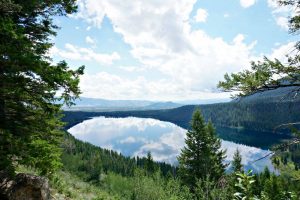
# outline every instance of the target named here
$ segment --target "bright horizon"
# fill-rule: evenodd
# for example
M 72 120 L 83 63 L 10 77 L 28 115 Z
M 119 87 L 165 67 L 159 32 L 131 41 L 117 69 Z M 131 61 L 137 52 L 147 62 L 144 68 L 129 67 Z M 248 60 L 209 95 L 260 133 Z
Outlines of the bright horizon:
M 286 54 L 291 53 L 297 37 L 288 34 L 288 16 L 292 14 L 291 8 L 278 7 L 274 0 L 235 0 L 229 1 L 205 0 L 164 0 L 140 1 L 126 0 L 122 1 L 112 0 L 78 0 L 79 12 L 72 16 L 55 18 L 55 23 L 61 27 L 53 41 L 54 46 L 49 53 L 55 63 L 65 59 L 74 68 L 84 65 L 86 66 L 85 74 L 81 78 L 80 87 L 82 91 L 82 97 L 109 99 L 167 101 L 175 101 L 207 99 L 221 99 L 228 98 L 229 94 L 218 91 L 216 86 L 226 72 L 230 73 L 249 68 L 249 62 L 253 60 L 260 60 L 265 56 L 278 59 L 284 62 Z

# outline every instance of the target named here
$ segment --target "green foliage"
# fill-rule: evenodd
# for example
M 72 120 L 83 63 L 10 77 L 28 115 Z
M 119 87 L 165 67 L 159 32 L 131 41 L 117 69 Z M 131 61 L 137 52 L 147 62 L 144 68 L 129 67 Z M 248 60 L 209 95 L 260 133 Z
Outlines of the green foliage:
M 208 176 L 204 179 L 198 179 L 196 185 L 194 193 L 195 197 L 194 199 L 201 200 L 226 200 L 231 198 L 230 188 L 229 186 L 221 182 L 224 181 L 226 181 L 224 177 L 219 182 L 211 181 L 210 177 Z
M 300 80 L 300 70 L 298 67 L 288 66 L 283 65 L 280 61 L 276 59 L 273 61 L 265 57 L 263 61 L 251 62 L 251 70 L 245 70 L 241 72 L 234 74 L 234 73 L 230 75 L 226 73 L 224 76 L 225 81 L 219 81 L 218 87 L 223 89 L 225 91 L 240 91 L 236 96 L 242 97 L 243 96 L 247 96 L 255 93 L 277 88 L 281 87 L 300 86 L 299 82 Z
M 77 97 L 80 92 L 78 87 L 79 77 L 83 72 L 83 66 L 76 70 L 69 69 L 68 65 L 63 61 L 54 66 L 47 55 L 49 50 L 52 45 L 48 37 L 55 35 L 56 26 L 52 22 L 52 18 L 56 15 L 63 15 L 70 14 L 76 11 L 75 0 L 25 1 L 1 0 L 0 3 L 0 120 L 0 170 L 6 170 L 14 172 L 16 164 L 20 164 L 29 165 L 38 168 L 42 174 L 50 173 L 60 166 L 59 158 L 61 153 L 59 146 L 62 134 L 61 129 L 63 124 L 59 121 L 61 116 L 60 111 L 61 104 L 56 103 L 57 100 L 63 100 L 67 105 L 71 105 L 73 99 Z M 61 95 L 57 93 L 59 90 Z
M 111 194 L 103 188 L 98 187 L 88 182 L 85 182 L 77 177 L 67 172 L 58 171 L 52 176 L 50 180 L 51 192 L 51 196 L 55 198 L 52 199 L 82 199 L 105 200 L 117 200 L 121 199 L 120 196 Z
M 299 198 L 299 191 L 298 186 L 289 179 L 281 175 L 276 175 L 272 173 L 271 174 L 267 167 L 261 174 L 252 174 L 250 170 L 248 173 L 236 173 L 237 179 L 235 183 L 235 194 L 234 192 L 235 199 L 253 199 L 270 200 L 295 199 Z
M 180 184 L 179 180 L 171 178 L 172 179 L 166 179 L 157 171 L 152 176 L 147 176 L 148 172 L 143 169 L 136 169 L 133 176 L 129 177 L 125 177 L 113 173 L 109 173 L 103 180 L 101 184 L 104 188 L 107 191 L 111 194 L 120 196 L 124 199 L 141 200 L 154 200 L 158 199 L 163 200 L 167 199 L 174 200 L 180 200 L 193 199 L 193 195 L 190 193 L 188 188 Z
M 237 179 L 238 182 L 234 185 L 241 191 L 234 193 L 234 195 L 235 199 L 240 200 L 254 200 L 258 198 L 254 196 L 252 190 L 252 186 L 255 182 L 254 177 L 254 175 L 252 175 L 252 171 L 248 171 L 248 173 L 238 173 L 236 174 L 238 178 Z
M 225 156 L 225 152 L 220 149 L 221 144 L 220 139 L 217 138 L 215 131 L 211 122 L 205 124 L 204 120 L 199 110 L 195 110 L 191 123 L 191 129 L 187 132 L 185 141 L 186 145 L 182 150 L 178 158 L 179 164 L 179 175 L 182 179 L 185 184 L 192 188 L 196 186 L 197 179 L 205 179 L 208 175 L 211 180 L 216 181 L 224 174 L 225 168 L 224 164 L 222 162 Z

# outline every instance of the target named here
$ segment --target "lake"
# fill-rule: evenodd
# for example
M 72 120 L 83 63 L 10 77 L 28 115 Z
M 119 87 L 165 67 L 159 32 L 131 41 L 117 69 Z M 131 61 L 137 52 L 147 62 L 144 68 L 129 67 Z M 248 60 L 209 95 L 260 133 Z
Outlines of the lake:
M 138 118 L 134 117 L 118 118 L 95 117 L 95 118 L 87 120 L 72 127 L 67 131 L 80 140 L 85 141 L 100 147 L 114 150 L 121 153 L 126 156 L 146 156 L 147 152 L 151 152 L 154 160 L 166 162 L 173 164 L 177 164 L 177 160 L 176 158 L 180 153 L 180 149 L 184 147 L 184 140 L 187 130 L 184 129 L 172 123 L 149 118 Z M 251 169 L 256 172 L 260 172 L 267 166 L 271 171 L 275 171 L 273 166 L 269 157 L 255 162 L 254 161 L 270 153 L 269 150 L 237 143 L 230 141 L 222 140 L 222 149 L 227 149 L 225 162 L 229 162 L 232 161 L 233 155 L 237 148 L 240 150 L 242 157 L 242 162 L 246 169 Z M 237 134 L 235 129 L 222 129 L 221 134 L 224 135 L 228 131 L 228 135 Z

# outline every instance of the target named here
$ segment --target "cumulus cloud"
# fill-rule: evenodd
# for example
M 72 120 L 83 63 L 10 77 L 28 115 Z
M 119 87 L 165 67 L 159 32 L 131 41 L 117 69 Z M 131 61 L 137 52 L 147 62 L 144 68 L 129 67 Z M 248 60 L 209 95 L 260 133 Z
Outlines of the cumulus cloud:
M 196 87 L 194 91 L 184 85 L 180 82 L 176 80 L 169 80 L 165 79 L 157 80 L 149 80 L 142 76 L 139 76 L 135 78 L 130 78 L 112 74 L 105 72 L 100 72 L 95 74 L 91 74 L 85 73 L 81 78 L 80 87 L 84 95 L 88 97 L 100 98 L 115 99 L 115 100 L 122 99 L 158 100 L 172 100 L 200 99 L 229 98 L 229 94 L 225 94 L 213 93 L 210 91 L 196 91 Z
M 283 63 L 287 63 L 287 55 L 292 56 L 290 55 L 296 54 L 295 47 L 296 42 L 290 42 L 286 44 L 284 44 L 282 45 L 277 47 L 277 48 L 272 50 L 271 54 L 267 56 L 267 57 L 271 59 L 275 59 L 275 58 L 279 60 Z
M 143 76 L 139 75 L 129 78 L 119 74 L 109 74 L 105 72 L 100 72 L 96 74 L 86 74 L 82 77 L 81 86 L 84 96 L 108 98 L 153 99 L 163 100 L 200 98 L 204 95 L 211 97 L 215 94 L 208 94 L 216 90 L 216 86 L 219 80 L 222 80 L 225 73 L 237 72 L 249 67 L 249 61 L 258 59 L 253 53 L 253 49 L 256 45 L 256 41 L 245 42 L 245 36 L 242 34 L 238 34 L 229 42 L 220 37 L 212 37 L 202 30 L 198 29 L 192 29 L 190 22 L 190 15 L 196 0 L 180 0 L 148 1 L 146 0 L 137 2 L 129 0 L 125 0 L 121 2 L 116 0 L 105 0 L 101 1 L 93 0 L 78 0 L 79 8 L 79 12 L 72 17 L 83 19 L 91 26 L 101 27 L 105 15 L 110 20 L 114 31 L 122 35 L 125 43 L 129 44 L 131 48 L 130 53 L 142 66 L 145 66 L 143 74 L 151 74 L 151 71 L 157 71 L 162 78 L 158 80 L 149 79 L 149 76 Z M 126 71 L 136 72 L 138 68 L 132 67 L 127 68 L 123 67 L 118 67 Z M 248 4 L 243 1 L 243 5 L 252 5 L 257 1 L 247 0 Z M 115 56 L 110 55 L 109 59 L 112 63 L 112 58 L 119 59 L 116 53 Z
M 288 18 L 287 17 L 279 16 L 281 17 L 277 17 L 276 20 L 277 25 L 279 25 L 282 29 L 287 30 L 289 29 L 288 20 Z
M 284 30 L 288 30 L 289 28 L 289 22 L 288 24 L 289 18 L 294 16 L 300 11 L 298 7 L 294 6 L 287 6 L 279 5 L 277 0 L 268 0 L 268 6 L 272 9 L 272 13 L 275 20 L 278 26 L 282 28 Z
M 201 9 L 198 9 L 194 18 L 195 18 L 196 22 L 206 22 L 206 20 L 208 16 L 208 12 L 204 9 L 200 8 Z
M 148 69 L 145 67 L 131 66 L 119 66 L 119 70 L 120 69 L 124 71 L 131 72 L 142 72 Z
M 130 136 L 126 138 L 121 140 L 120 141 L 121 144 L 128 143 L 135 143 L 137 141 L 134 137 Z
M 119 88 L 123 87 L 128 88 L 132 92 L 130 96 L 145 91 L 161 98 L 162 94 L 169 94 L 169 96 L 181 96 L 190 97 L 207 93 L 207 91 L 215 89 L 217 82 L 222 79 L 225 72 L 234 72 L 239 71 L 247 66 L 252 57 L 251 52 L 255 44 L 255 40 L 247 45 L 241 37 L 239 42 L 235 42 L 229 43 L 218 37 L 215 38 L 208 35 L 202 30 L 192 30 L 189 20 L 190 14 L 196 1 L 194 0 L 185 0 L 147 1 L 135 2 L 127 0 L 121 2 L 112 0 L 109 1 L 105 0 L 100 2 L 96 0 L 81 0 L 79 3 L 79 13 L 74 17 L 82 18 L 92 25 L 100 27 L 105 15 L 109 18 L 113 26 L 114 31 L 121 34 L 126 42 L 132 47 L 130 54 L 143 65 L 160 72 L 166 79 L 153 82 L 142 77 L 138 77 L 133 80 L 129 80 L 123 77 L 111 75 L 111 78 L 125 85 L 133 85 L 129 82 L 140 84 L 131 88 L 127 86 L 121 86 L 111 83 Z M 205 12 L 200 9 L 198 13 L 202 14 L 202 21 Z M 110 75 L 101 73 L 96 76 L 108 76 Z M 87 84 L 87 78 L 83 81 Z M 149 85 L 143 83 L 149 81 Z M 148 98 L 148 94 L 143 98 Z
M 66 44 L 65 45 L 65 49 L 60 49 L 54 46 L 50 51 L 51 56 L 59 56 L 64 59 L 76 60 L 91 61 L 95 61 L 98 63 L 103 64 L 110 65 L 114 62 L 112 61 L 118 60 L 120 59 L 120 55 L 116 52 L 114 52 L 110 54 L 101 53 L 97 53 L 93 50 L 89 48 L 85 48 L 79 47 L 68 43 Z
M 86 36 L 85 40 L 86 42 L 87 43 L 93 45 L 95 44 L 95 40 L 90 37 L 91 36 Z
M 240 0 L 240 5 L 245 8 L 247 8 L 253 6 L 256 2 L 256 0 Z

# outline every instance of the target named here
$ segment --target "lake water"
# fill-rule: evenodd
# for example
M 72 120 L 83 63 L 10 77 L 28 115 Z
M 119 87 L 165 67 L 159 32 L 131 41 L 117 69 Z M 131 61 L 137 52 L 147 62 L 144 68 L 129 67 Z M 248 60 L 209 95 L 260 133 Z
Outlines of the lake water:
M 93 144 L 100 147 L 115 150 L 127 156 L 146 156 L 147 152 L 151 152 L 154 160 L 167 162 L 173 164 L 177 164 L 177 160 L 176 157 L 180 154 L 180 150 L 184 145 L 184 140 L 187 130 L 184 129 L 172 123 L 148 118 L 138 118 L 134 117 L 120 118 L 113 118 L 97 117 L 84 121 L 67 130 L 76 138 Z M 251 169 L 257 172 L 262 171 L 267 166 L 271 171 L 275 171 L 270 159 L 269 157 L 255 162 L 254 161 L 270 153 L 270 151 L 251 146 L 247 146 L 242 144 L 237 144 L 233 142 L 222 140 L 222 149 L 227 149 L 226 156 L 227 154 L 226 162 L 232 161 L 233 155 L 237 148 L 240 150 L 242 157 L 242 162 L 246 169 Z M 226 131 L 230 132 L 230 128 Z

